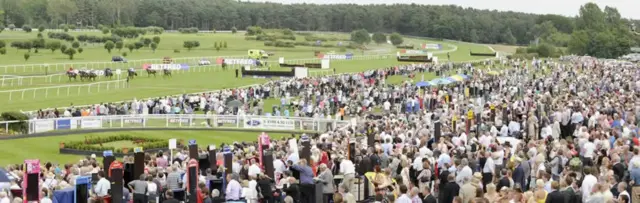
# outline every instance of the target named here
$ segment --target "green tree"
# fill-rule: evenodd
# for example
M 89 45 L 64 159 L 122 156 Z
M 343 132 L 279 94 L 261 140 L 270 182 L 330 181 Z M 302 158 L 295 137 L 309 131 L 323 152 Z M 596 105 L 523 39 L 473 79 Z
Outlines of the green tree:
M 153 51 L 154 54 L 157 48 L 158 48 L 158 44 L 154 42 L 153 41 L 150 45 L 150 46 Z
M 38 33 L 37 36 L 37 38 L 42 39 L 43 37 L 42 33 Z
M 33 43 L 30 41 L 24 41 L 26 42 L 22 42 L 22 49 L 24 49 L 28 50 L 29 53 L 33 47 Z
M 218 51 L 222 48 L 221 47 L 220 45 L 216 43 L 214 47 L 215 47 L 216 51 Z
M 115 44 L 115 48 L 119 50 L 118 51 L 122 52 L 121 51 L 121 50 L 124 46 L 124 45 L 123 41 L 117 41 Z
M 232 34 L 236 34 L 237 33 L 237 29 L 235 26 L 231 28 L 231 30 Z
M 477 33 L 477 30 L 476 29 L 472 29 L 470 33 L 470 37 L 469 35 L 470 40 L 468 41 L 476 43 L 479 42 L 479 37 Z
M 510 28 L 507 28 L 507 29 L 502 36 L 502 42 L 508 44 L 513 45 L 517 43 L 517 40 L 513 35 Z
M 40 32 L 44 32 L 45 31 L 45 27 L 42 25 L 41 24 L 38 28 L 39 33 Z
M 25 61 L 28 61 L 29 57 L 30 59 L 30 54 L 29 53 L 25 53 L 24 56 Z
M 214 42 L 214 48 L 217 47 L 218 47 L 218 42 L 216 42 L 218 41 Z
M 387 42 L 387 38 L 386 35 L 380 32 L 377 32 L 372 35 L 372 39 L 376 44 L 380 44 L 385 43 Z
M 222 47 L 226 49 L 227 47 L 227 43 L 225 40 L 222 45 Z
M 23 25 L 22 28 L 22 30 L 28 33 L 32 32 L 32 28 L 28 25 Z
M 60 49 L 62 44 L 61 43 L 61 42 L 56 40 L 54 41 L 47 41 L 45 45 L 45 48 L 51 50 L 52 52 L 52 53 L 56 51 L 54 50 Z
M 184 41 L 183 43 L 183 47 L 187 49 L 188 49 L 189 52 L 191 49 L 199 47 L 200 45 L 199 41 Z
M 147 47 L 152 43 L 152 39 L 148 38 L 144 38 L 140 41 L 142 41 L 143 45 Z
M 401 45 L 403 42 L 403 37 L 398 33 L 395 33 L 391 34 L 389 38 L 393 45 Z
M 356 30 L 351 33 L 351 41 L 352 41 L 359 44 L 368 44 L 371 40 L 371 38 L 368 31 L 364 29 L 358 29 L 360 30 Z
M 2 48 L 6 47 L 6 42 L 2 40 L 0 40 L 0 48 Z
M 107 34 L 111 31 L 107 28 L 104 28 L 101 30 L 103 34 Z
M 107 41 L 104 46 L 104 48 L 109 52 L 107 53 L 111 53 L 111 50 L 115 48 L 115 45 L 113 41 Z
M 83 52 L 83 48 L 81 47 L 77 49 L 78 54 L 79 53 L 82 53 Z
M 67 49 L 66 49 L 64 53 L 64 54 L 68 55 L 70 60 L 73 60 L 74 55 L 77 53 L 75 49 L 71 48 Z
M 65 44 L 63 44 L 60 46 L 60 50 L 62 54 L 63 53 L 64 54 L 68 48 Z
M 76 49 L 80 47 L 80 43 L 78 41 L 74 41 L 72 44 L 72 47 Z
M 134 45 L 136 50 L 138 50 L 143 47 L 145 46 L 143 42 L 135 42 Z
M 152 39 L 152 40 L 155 44 L 159 44 L 161 40 L 162 39 L 158 36 L 154 36 Z
M 1 55 L 5 55 L 6 53 L 6 49 L 7 48 L 4 47 L 0 48 L 0 53 Z
M 127 43 L 129 44 L 126 44 L 126 47 L 130 50 L 128 51 L 132 53 L 133 52 L 133 48 L 134 49 L 137 47 L 133 44 L 131 43 Z

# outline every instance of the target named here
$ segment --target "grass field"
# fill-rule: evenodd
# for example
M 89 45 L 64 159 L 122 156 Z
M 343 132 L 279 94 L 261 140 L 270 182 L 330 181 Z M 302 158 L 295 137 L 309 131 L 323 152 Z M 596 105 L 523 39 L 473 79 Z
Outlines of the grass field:
M 64 87 L 68 85 L 79 85 L 88 84 L 93 82 L 68 81 L 65 75 L 57 75 L 45 77 L 40 76 L 18 79 L 13 76 L 5 76 L 15 74 L 43 74 L 45 70 L 39 69 L 26 71 L 18 69 L 14 72 L 12 68 L 5 69 L 6 74 L 2 73 L 2 64 L 17 63 L 26 63 L 19 60 L 26 51 L 11 48 L 6 55 L 0 55 L 0 74 L 5 74 L 4 79 L 0 79 L 0 112 L 14 110 L 22 110 L 26 111 L 47 108 L 54 108 L 75 105 L 83 105 L 126 100 L 206 91 L 210 90 L 239 87 L 268 81 L 268 79 L 260 79 L 248 78 L 236 79 L 234 70 L 223 71 L 214 67 L 209 68 L 203 67 L 182 73 L 177 71 L 171 79 L 164 79 L 160 76 L 148 78 L 145 73 L 130 82 L 129 87 L 116 89 L 111 85 L 107 88 L 106 84 L 77 87 Z M 288 60 L 292 60 L 304 58 L 313 58 L 313 51 L 338 51 L 337 48 L 320 48 L 299 46 L 295 48 L 284 48 L 264 47 L 261 41 L 248 41 L 240 34 L 221 33 L 213 34 L 193 34 L 163 33 L 159 48 L 154 54 L 149 48 L 143 48 L 135 51 L 128 56 L 127 60 L 144 59 L 154 59 L 158 60 L 165 56 L 175 57 L 234 56 L 245 56 L 248 49 L 263 49 L 270 52 L 275 52 L 277 57 L 284 57 Z M 489 52 L 488 46 L 454 42 L 429 41 L 420 39 L 407 39 L 406 43 L 416 44 L 425 43 L 439 43 L 443 45 L 443 50 L 435 54 L 442 61 L 446 61 L 446 51 L 450 51 L 451 60 L 462 61 L 481 59 L 484 57 L 473 57 L 468 54 L 469 50 L 476 52 Z M 335 60 L 331 62 L 331 67 L 336 69 L 337 73 L 355 72 L 398 65 L 394 57 L 380 60 Z M 111 55 L 100 45 L 85 45 L 83 53 L 78 55 L 73 62 L 82 61 L 109 61 L 112 55 L 119 55 L 118 50 L 113 50 Z M 42 50 L 37 54 L 33 53 L 28 62 L 50 63 L 70 62 L 61 53 Z M 36 33 L 27 33 L 16 31 L 6 31 L 0 34 L 0 39 L 5 40 L 8 44 L 13 40 L 23 40 L 31 37 L 35 38 Z M 180 49 L 184 40 L 199 40 L 202 44 L 200 48 L 195 49 L 189 52 L 183 49 L 180 53 L 173 53 L 173 49 Z M 392 54 L 396 52 L 395 47 L 387 44 L 375 45 L 368 45 L 370 49 Z M 217 52 L 213 47 L 213 42 L 226 41 L 229 48 Z M 310 69 L 310 75 L 329 74 L 333 71 L 317 72 Z M 66 68 L 59 68 L 58 72 L 46 71 L 50 74 L 62 74 Z M 101 33 L 78 33 L 72 32 L 72 34 L 104 35 Z M 363 51 L 349 50 L 357 55 L 362 55 Z M 119 64 L 110 64 L 117 68 L 126 68 Z M 274 66 L 275 70 L 289 70 Z M 108 81 L 103 78 L 98 81 Z M 304 40 L 302 36 L 297 40 Z
M 82 157 L 75 155 L 67 155 L 59 154 L 59 143 L 66 141 L 80 141 L 84 140 L 85 136 L 110 136 L 124 134 L 128 134 L 134 136 L 142 136 L 163 139 L 167 139 L 175 138 L 187 140 L 195 139 L 200 146 L 207 146 L 211 144 L 218 145 L 222 143 L 231 143 L 235 141 L 241 142 L 244 141 L 255 141 L 259 133 L 255 132 L 210 131 L 130 131 L 126 132 L 90 133 L 88 134 L 60 136 L 32 138 L 9 140 L 4 140 L 0 141 L 0 166 L 5 166 L 8 164 L 14 164 L 21 163 L 26 159 L 39 159 L 42 161 L 55 161 L 61 164 L 69 163 L 73 163 Z M 292 134 L 284 134 L 270 133 L 269 136 L 273 139 L 279 139 L 284 136 L 289 136 Z

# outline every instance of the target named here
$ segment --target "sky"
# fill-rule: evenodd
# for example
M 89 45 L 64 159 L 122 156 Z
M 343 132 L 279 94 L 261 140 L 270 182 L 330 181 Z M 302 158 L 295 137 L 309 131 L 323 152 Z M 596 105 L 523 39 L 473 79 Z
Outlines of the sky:
M 591 1 L 583 0 L 497 0 L 243 0 L 241 1 L 260 2 L 273 2 L 289 4 L 294 3 L 334 4 L 343 3 L 354 4 L 385 4 L 392 3 L 411 4 L 409 3 L 424 4 L 447 5 L 453 4 L 465 7 L 471 7 L 479 9 L 494 9 L 502 11 L 512 11 L 541 14 L 557 14 L 567 16 L 576 16 L 581 5 L 589 2 L 593 2 L 599 5 L 602 9 L 606 6 L 614 7 L 618 9 L 623 18 L 627 18 L 640 19 L 640 12 L 637 11 L 640 9 L 640 0 L 593 0 Z

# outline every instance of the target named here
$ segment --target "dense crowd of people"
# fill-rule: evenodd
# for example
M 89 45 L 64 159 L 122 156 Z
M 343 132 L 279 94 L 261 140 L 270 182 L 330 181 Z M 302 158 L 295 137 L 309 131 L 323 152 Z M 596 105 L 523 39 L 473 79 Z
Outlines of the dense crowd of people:
M 223 168 L 205 170 L 199 177 L 198 202 L 313 202 L 313 184 L 322 183 L 324 202 L 354 202 L 367 199 L 372 202 L 507 203 L 515 202 L 526 203 L 584 202 L 588 203 L 631 202 L 631 187 L 640 184 L 640 144 L 638 124 L 640 113 L 640 104 L 637 100 L 640 87 L 640 70 L 635 64 L 623 61 L 598 59 L 590 57 L 568 56 L 555 61 L 538 59 L 530 61 L 504 60 L 497 62 L 509 67 L 494 75 L 476 65 L 409 65 L 353 74 L 275 81 L 249 88 L 225 90 L 197 95 L 188 95 L 89 107 L 94 114 L 188 113 L 198 109 L 217 114 L 263 114 L 262 98 L 279 98 L 281 104 L 271 107 L 275 115 L 341 118 L 347 116 L 358 120 L 359 124 L 311 135 L 311 157 L 305 160 L 290 142 L 301 142 L 296 136 L 271 139 L 270 148 L 273 155 L 274 174 L 266 174 L 258 160 L 259 150 L 256 142 L 228 143 L 233 153 L 232 173 L 222 177 Z M 187 168 L 188 152 L 182 148 L 171 157 L 166 153 L 146 153 L 144 175 L 124 186 L 126 200 L 137 202 L 177 202 L 178 190 L 185 187 L 183 175 Z M 93 155 L 71 165 L 44 164 L 41 180 L 44 201 L 56 190 L 72 187 L 77 176 L 97 173 L 100 178 L 92 193 L 92 199 L 98 201 L 108 195 L 109 185 L 100 162 Z M 411 83 L 387 84 L 386 79 L 393 75 L 413 76 L 418 72 L 463 73 L 471 78 L 461 82 L 419 88 Z M 13 178 L 12 183 L 0 186 L 8 191 L 19 188 L 23 170 L 13 165 L 6 168 Z M 209 180 L 226 179 L 225 191 L 214 189 Z M 227 100 L 240 100 L 244 105 L 232 108 L 226 107 Z M 0 192 L 0 203 L 10 202 L 10 192 Z M 124 157 L 123 162 L 132 162 L 133 157 Z

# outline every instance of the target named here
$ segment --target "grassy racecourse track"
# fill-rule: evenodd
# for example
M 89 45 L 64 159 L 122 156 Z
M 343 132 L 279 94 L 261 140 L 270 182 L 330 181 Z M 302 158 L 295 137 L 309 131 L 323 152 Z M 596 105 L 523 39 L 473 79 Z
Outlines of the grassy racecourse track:
M 314 51 L 344 53 L 335 48 L 297 46 L 296 48 L 287 48 L 265 47 L 262 41 L 247 41 L 242 33 L 202 33 L 196 34 L 162 33 L 159 48 L 154 52 L 147 47 L 132 51 L 126 58 L 130 62 L 125 64 L 110 62 L 112 56 L 120 55 L 129 49 L 113 50 L 110 54 L 101 45 L 82 45 L 83 53 L 75 55 L 73 61 L 58 51 L 52 54 L 50 50 L 39 50 L 39 53 L 33 53 L 27 62 L 22 56 L 28 51 L 8 48 L 6 55 L 0 55 L 0 112 L 11 111 L 29 111 L 47 108 L 54 108 L 128 100 L 207 91 L 264 83 L 270 79 L 242 78 L 236 80 L 233 68 L 226 70 L 217 65 L 205 66 L 197 66 L 198 60 L 206 57 L 213 64 L 218 56 L 229 58 L 246 58 L 248 49 L 260 49 L 276 54 L 267 60 L 275 70 L 290 70 L 277 66 L 278 57 L 284 57 L 287 63 L 320 62 L 314 55 Z M 28 158 L 39 158 L 43 160 L 55 160 L 63 163 L 75 161 L 77 156 L 59 154 L 57 150 L 59 141 L 80 140 L 89 135 L 115 135 L 119 134 L 146 135 L 162 138 L 193 138 L 203 145 L 216 143 L 239 141 L 253 141 L 256 136 L 256 132 L 192 131 L 133 131 L 129 132 L 103 133 L 8 140 L 0 140 L 0 165 L 11 163 L 19 163 Z M 109 79 L 102 77 L 90 82 L 70 81 L 64 73 L 71 65 L 75 68 L 92 67 L 96 70 L 102 70 L 107 67 L 114 69 L 125 69 L 129 67 L 140 69 L 143 63 L 160 63 L 163 57 L 172 57 L 176 63 L 186 63 L 190 65 L 190 71 L 173 71 L 173 78 L 163 78 L 160 72 L 157 77 L 147 77 L 146 72 L 138 71 L 139 76 L 129 82 L 128 86 L 117 78 Z M 395 58 L 396 48 L 388 44 L 369 44 L 366 51 L 356 50 L 345 50 L 354 54 L 355 60 L 331 60 L 331 69 L 335 68 L 337 73 L 357 72 L 399 65 Z M 405 44 L 417 45 L 423 43 L 442 44 L 442 50 L 433 50 L 439 61 L 447 61 L 447 51 L 453 61 L 479 60 L 487 57 L 474 57 L 469 55 L 469 51 L 486 53 L 494 51 L 489 46 L 469 43 L 448 41 L 433 41 L 405 37 Z M 5 31 L 0 34 L 0 40 L 4 40 L 8 45 L 14 40 L 36 39 L 37 32 L 27 33 L 20 31 Z M 189 51 L 181 47 L 185 40 L 200 40 L 201 47 Z M 333 70 L 310 70 L 308 74 L 312 76 L 333 74 Z M 227 41 L 227 48 L 216 52 L 213 43 Z M 399 84 L 408 78 L 400 76 L 395 76 L 389 79 L 389 83 Z M 266 111 L 270 111 L 270 106 L 279 102 L 275 99 L 267 99 L 265 103 Z M 73 35 L 81 34 L 103 36 L 101 32 L 68 32 Z M 363 61 L 357 58 L 381 53 L 388 57 L 371 57 Z M 345 39 L 349 38 L 348 34 L 328 34 L 320 33 L 315 35 L 333 35 Z M 434 74 L 424 73 L 425 80 L 433 79 Z M 304 36 L 298 36 L 298 41 L 304 41 Z M 270 134 L 276 138 L 283 134 Z M 174 49 L 179 49 L 181 53 L 174 53 Z M 420 81 L 421 75 L 414 78 Z
M 162 41 L 155 53 L 148 48 L 133 51 L 126 57 L 130 62 L 126 64 L 118 63 L 110 63 L 111 56 L 120 55 L 119 50 L 112 50 L 111 55 L 100 45 L 83 45 L 84 52 L 76 55 L 73 61 L 58 52 L 53 53 L 49 50 L 41 50 L 37 53 L 31 53 L 30 59 L 25 62 L 22 56 L 28 51 L 9 48 L 7 55 L 0 55 L 0 112 L 14 110 L 30 111 L 39 109 L 91 104 L 170 95 L 238 87 L 267 81 L 267 79 L 244 78 L 239 80 L 235 78 L 235 71 L 231 69 L 224 71 L 218 66 L 195 67 L 200 57 L 209 59 L 214 64 L 216 56 L 227 56 L 246 57 L 248 49 L 262 49 L 276 54 L 267 61 L 274 65 L 274 69 L 289 70 L 277 67 L 278 57 L 284 57 L 287 62 L 295 63 L 302 59 L 310 59 L 303 62 L 320 62 L 312 55 L 315 50 L 324 52 L 333 51 L 338 52 L 338 48 L 322 48 L 299 46 L 295 48 L 286 48 L 264 47 L 262 41 L 246 41 L 243 34 L 219 33 L 182 34 L 178 33 L 165 33 L 160 35 Z M 175 71 L 173 78 L 165 79 L 161 76 L 148 78 L 144 72 L 139 72 L 139 76 L 130 82 L 125 89 L 122 84 L 115 88 L 115 84 L 98 83 L 110 80 L 101 78 L 94 82 L 69 81 L 64 72 L 71 66 L 77 69 L 83 67 L 92 67 L 97 70 L 103 70 L 106 66 L 115 69 L 125 69 L 129 67 L 140 69 L 143 62 L 135 62 L 138 60 L 159 61 L 166 56 L 174 58 L 179 63 L 188 63 L 191 68 L 189 72 Z M 393 56 L 397 50 L 393 46 L 386 44 L 378 45 L 368 45 L 370 51 L 346 50 L 356 55 L 369 54 L 391 54 L 385 59 L 332 61 L 331 66 L 339 73 L 354 72 L 391 66 L 399 64 Z M 433 41 L 407 38 L 405 44 L 434 43 L 442 44 L 443 48 L 436 54 L 442 62 L 446 60 L 446 51 L 450 51 L 451 59 L 455 61 L 477 60 L 483 58 L 469 56 L 469 51 L 478 52 L 492 52 L 487 46 L 458 42 Z M 23 40 L 31 37 L 35 38 L 36 33 L 27 33 L 20 31 L 5 31 L 0 34 L 0 38 L 9 44 L 13 40 Z M 181 47 L 184 40 L 200 40 L 201 46 L 190 51 Z M 213 47 L 213 43 L 226 41 L 229 48 L 216 51 Z M 332 71 L 310 70 L 310 75 L 332 74 Z M 84 34 L 103 36 L 98 32 L 69 32 L 74 35 Z M 87 62 L 100 62 L 100 65 L 87 65 Z M 174 53 L 174 49 L 180 49 L 181 53 Z M 347 39 L 349 35 L 342 35 L 341 38 Z M 187 61 L 179 58 L 192 57 Z M 38 64 L 35 68 L 28 64 Z M 300 42 L 304 37 L 297 37 Z M 47 68 L 39 64 L 47 64 Z M 44 77 L 45 72 L 50 75 Z M 125 48 L 122 52 L 129 51 Z

